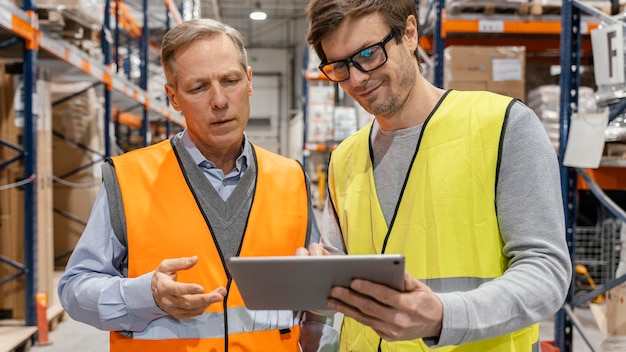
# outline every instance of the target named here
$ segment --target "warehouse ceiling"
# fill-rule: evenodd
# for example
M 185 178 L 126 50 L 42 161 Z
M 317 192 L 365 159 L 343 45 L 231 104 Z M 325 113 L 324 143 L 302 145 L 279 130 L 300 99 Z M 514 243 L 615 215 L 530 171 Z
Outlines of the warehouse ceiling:
M 295 27 L 306 26 L 306 10 L 309 0 L 179 0 L 174 2 L 184 18 L 211 18 L 220 20 L 238 29 L 244 36 L 247 47 L 286 48 L 302 42 L 306 39 L 294 33 L 303 33 L 304 29 Z M 158 41 L 166 29 L 166 0 L 148 0 L 149 26 L 153 41 Z M 138 23 L 143 24 L 143 8 L 144 0 L 124 0 L 123 4 L 131 10 Z M 267 19 L 260 21 L 250 19 L 249 14 L 258 8 L 267 14 Z M 174 25 L 174 19 L 170 18 L 170 25 Z

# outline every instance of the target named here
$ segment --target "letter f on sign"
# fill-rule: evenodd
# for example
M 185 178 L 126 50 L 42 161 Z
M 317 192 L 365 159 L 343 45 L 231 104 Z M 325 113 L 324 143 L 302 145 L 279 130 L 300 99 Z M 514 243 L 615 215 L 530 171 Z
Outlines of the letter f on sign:
M 613 70 L 613 62 L 617 55 L 617 50 L 613 48 L 613 41 L 616 37 L 616 32 L 614 31 L 610 31 L 608 32 L 607 33 L 608 55 L 609 67 L 608 65 L 609 70 L 608 74 L 609 78 L 613 78 L 614 77 Z
M 594 61 L 594 74 L 597 86 L 607 85 L 623 84 L 625 79 L 624 58 L 624 27 L 620 24 L 597 28 L 591 32 L 592 45 Z

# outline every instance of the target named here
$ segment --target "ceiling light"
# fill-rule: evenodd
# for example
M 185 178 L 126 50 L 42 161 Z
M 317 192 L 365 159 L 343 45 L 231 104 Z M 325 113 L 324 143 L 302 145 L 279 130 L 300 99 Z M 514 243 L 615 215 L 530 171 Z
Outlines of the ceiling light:
M 254 11 L 250 13 L 249 17 L 253 20 L 264 20 L 267 18 L 267 14 L 261 10 L 261 7 L 260 2 L 257 2 Z

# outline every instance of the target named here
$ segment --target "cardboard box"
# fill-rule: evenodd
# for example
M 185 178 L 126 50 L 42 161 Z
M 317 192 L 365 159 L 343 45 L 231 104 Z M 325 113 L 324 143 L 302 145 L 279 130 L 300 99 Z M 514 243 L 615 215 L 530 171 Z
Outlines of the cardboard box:
M 487 81 L 487 89 L 488 91 L 504 95 L 517 98 L 525 102 L 525 90 L 524 85 L 518 82 L 510 81 L 501 81 L 497 82 L 493 81 Z
M 34 112 L 37 123 L 36 174 L 36 231 L 35 235 L 37 241 L 35 267 L 37 292 L 47 293 L 49 304 L 54 303 L 53 294 L 56 289 L 53 284 L 52 219 L 53 214 L 52 201 L 51 148 L 52 133 L 50 124 L 51 114 L 49 83 L 38 78 L 36 101 Z M 32 221 L 25 214 L 24 188 L 16 185 L 0 192 L 0 256 L 23 265 L 25 260 L 25 221 Z M 6 73 L 5 66 L 0 65 L 0 138 L 9 143 L 20 146 L 24 139 L 23 124 L 23 105 L 21 97 L 20 76 Z M 0 319 L 25 319 L 25 277 L 21 276 L 0 286 Z M 19 159 L 0 168 L 0 182 L 4 185 L 10 185 L 25 179 L 23 161 Z M 0 266 L 0 278 L 5 279 L 18 273 L 17 269 L 5 264 Z M 10 148 L 0 148 L 0 158 L 5 161 L 17 157 L 18 153 Z
M 604 333 L 610 335 L 626 336 L 626 287 L 619 286 L 607 292 L 605 303 L 594 303 L 590 304 L 590 309 L 595 319 L 599 329 Z
M 449 46 L 444 51 L 444 88 L 448 89 L 469 90 L 486 90 L 525 100 L 525 47 L 521 46 Z
M 487 83 L 480 81 L 451 81 L 447 83 L 447 88 L 466 91 L 482 91 L 487 90 Z

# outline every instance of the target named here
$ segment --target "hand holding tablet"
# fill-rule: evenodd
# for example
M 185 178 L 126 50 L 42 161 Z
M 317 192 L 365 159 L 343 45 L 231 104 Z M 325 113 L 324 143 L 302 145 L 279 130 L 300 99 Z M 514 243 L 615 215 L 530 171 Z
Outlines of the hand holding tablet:
M 404 289 L 404 256 L 397 254 L 384 254 L 382 255 L 343 255 L 321 256 L 284 256 L 262 257 L 232 257 L 227 260 L 228 269 L 239 289 L 248 309 L 259 310 L 327 310 L 326 301 L 333 286 L 339 286 L 348 287 L 352 279 L 360 278 L 385 285 L 400 291 Z

